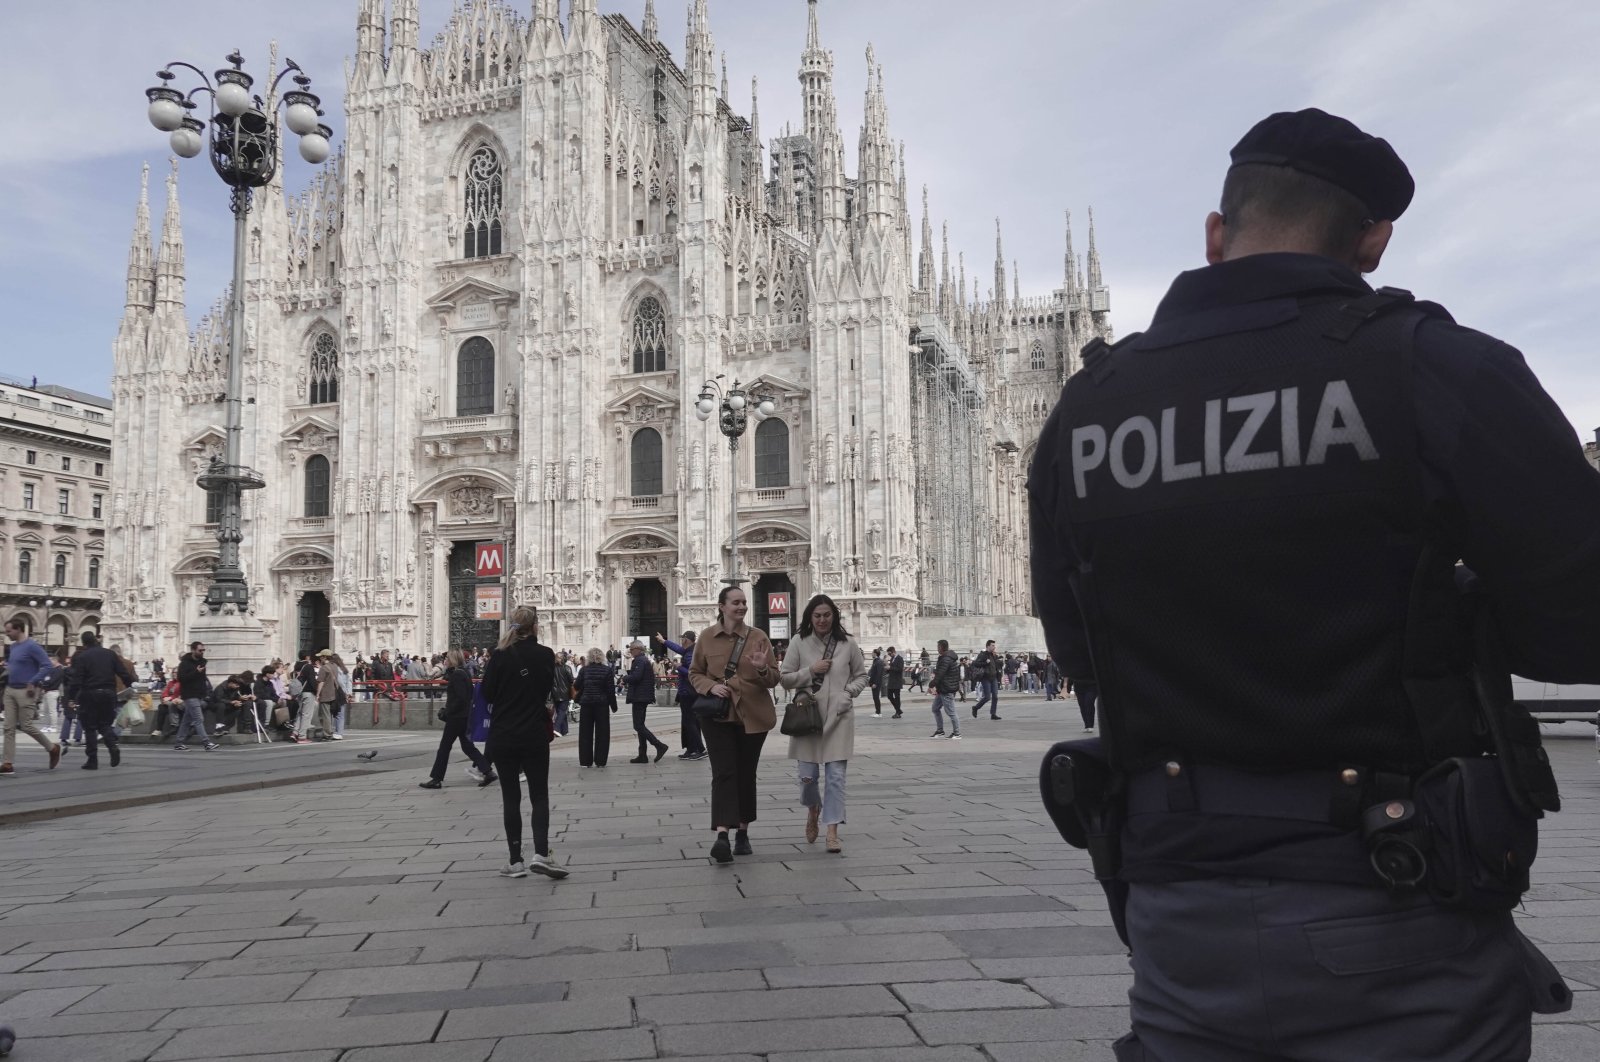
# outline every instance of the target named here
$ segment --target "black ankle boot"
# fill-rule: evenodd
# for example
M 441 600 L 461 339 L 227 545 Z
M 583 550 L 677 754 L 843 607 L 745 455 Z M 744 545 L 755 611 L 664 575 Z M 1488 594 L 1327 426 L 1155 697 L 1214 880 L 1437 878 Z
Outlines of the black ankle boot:
M 730 846 L 727 832 L 723 830 L 718 832 L 717 838 L 710 851 L 710 858 L 718 864 L 726 864 L 733 861 L 733 853 Z
M 746 830 L 741 829 L 736 831 L 735 840 L 733 851 L 735 855 L 744 856 L 752 855 L 753 851 L 749 842 L 748 834 Z

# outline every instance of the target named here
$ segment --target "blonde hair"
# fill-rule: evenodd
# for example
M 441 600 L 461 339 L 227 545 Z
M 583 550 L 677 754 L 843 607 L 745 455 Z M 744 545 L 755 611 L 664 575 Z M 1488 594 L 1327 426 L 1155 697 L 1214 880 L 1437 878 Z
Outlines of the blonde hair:
M 498 648 L 505 649 L 518 641 L 537 637 L 538 617 L 537 608 L 525 605 L 516 608 L 511 614 L 507 631 L 498 644 Z
M 460 648 L 450 648 L 445 655 L 446 665 L 452 668 L 460 668 L 464 666 L 464 655 Z
M 587 651 L 586 657 L 587 663 L 599 665 L 604 664 L 605 658 L 603 651 L 596 647 Z

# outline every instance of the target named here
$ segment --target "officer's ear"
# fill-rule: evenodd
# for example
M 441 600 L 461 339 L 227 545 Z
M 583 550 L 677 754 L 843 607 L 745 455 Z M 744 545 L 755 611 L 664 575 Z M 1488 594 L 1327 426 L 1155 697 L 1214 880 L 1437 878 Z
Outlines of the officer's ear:
M 1379 265 L 1382 257 L 1393 234 L 1393 222 L 1388 220 L 1374 222 L 1364 228 L 1357 244 L 1354 256 L 1356 268 L 1363 274 L 1375 272 Z
M 1208 264 L 1219 264 L 1224 261 L 1224 241 L 1226 224 L 1224 216 L 1216 210 L 1207 215 L 1205 223 L 1205 253 Z

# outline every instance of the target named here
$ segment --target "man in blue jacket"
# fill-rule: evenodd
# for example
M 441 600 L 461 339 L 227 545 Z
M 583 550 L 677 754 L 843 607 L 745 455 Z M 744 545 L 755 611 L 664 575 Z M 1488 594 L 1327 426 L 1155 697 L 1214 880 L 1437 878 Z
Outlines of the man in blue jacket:
M 656 748 L 655 762 L 659 762 L 668 749 L 668 745 L 656 738 L 646 725 L 646 712 L 655 699 L 655 672 L 643 642 L 637 639 L 629 645 L 630 665 L 623 679 L 626 689 L 626 698 L 632 708 L 633 724 L 639 740 L 639 755 L 629 762 L 636 763 L 649 763 L 648 747 L 652 745 Z
M 40 680 L 50 671 L 51 663 L 44 649 L 29 636 L 22 621 L 13 619 L 5 623 L 5 633 L 11 644 L 7 655 L 4 700 L 3 755 L 0 759 L 0 775 L 14 774 L 13 762 L 18 729 L 35 740 L 49 752 L 49 767 L 53 769 L 59 764 L 62 748 L 44 735 L 35 723 L 40 695 Z
M 679 655 L 676 698 L 681 714 L 681 737 L 684 751 L 680 754 L 679 759 L 694 760 L 702 759 L 707 755 L 697 718 L 692 710 L 693 703 L 698 694 L 688 680 L 689 671 L 692 661 L 696 634 L 692 631 L 685 631 L 682 636 L 682 644 L 667 639 L 659 632 L 654 635 L 656 641 L 666 649 Z

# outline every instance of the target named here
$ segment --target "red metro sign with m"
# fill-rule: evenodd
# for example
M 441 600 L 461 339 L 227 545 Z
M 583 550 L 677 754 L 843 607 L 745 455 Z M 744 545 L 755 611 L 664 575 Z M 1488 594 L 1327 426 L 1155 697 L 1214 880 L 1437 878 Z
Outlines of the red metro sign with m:
M 505 544 L 498 542 L 477 543 L 475 553 L 475 565 L 477 578 L 502 578 L 505 574 Z

